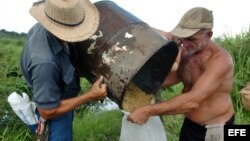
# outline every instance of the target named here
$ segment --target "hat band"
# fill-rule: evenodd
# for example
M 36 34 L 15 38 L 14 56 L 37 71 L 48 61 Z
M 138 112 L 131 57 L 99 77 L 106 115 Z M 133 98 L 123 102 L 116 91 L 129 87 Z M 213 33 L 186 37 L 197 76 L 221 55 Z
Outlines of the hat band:
M 68 26 L 75 26 L 79 25 L 83 22 L 84 18 L 84 15 L 82 19 L 83 20 L 81 20 L 77 23 L 66 23 L 59 21 L 55 19 L 54 19 L 47 14 L 47 12 L 45 12 L 45 14 L 48 18 L 57 23 Z

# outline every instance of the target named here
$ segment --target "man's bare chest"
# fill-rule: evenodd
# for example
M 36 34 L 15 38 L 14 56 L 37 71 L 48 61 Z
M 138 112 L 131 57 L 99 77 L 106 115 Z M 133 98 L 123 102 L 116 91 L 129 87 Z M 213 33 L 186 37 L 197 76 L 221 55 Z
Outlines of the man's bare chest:
M 186 89 L 190 89 L 204 71 L 204 64 L 202 60 L 199 56 L 187 56 L 189 57 L 184 57 L 181 61 L 179 66 L 178 73 L 179 78 L 181 79 L 184 84 L 184 87 L 185 85 Z

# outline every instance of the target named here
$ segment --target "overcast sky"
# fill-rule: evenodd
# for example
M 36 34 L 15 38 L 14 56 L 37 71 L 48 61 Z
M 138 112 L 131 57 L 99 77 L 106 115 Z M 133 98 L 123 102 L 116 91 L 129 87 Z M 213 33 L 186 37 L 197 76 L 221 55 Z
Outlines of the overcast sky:
M 140 19 L 152 26 L 166 31 L 170 31 L 178 22 L 183 14 L 188 10 L 194 7 L 199 6 L 205 7 L 213 11 L 214 15 L 214 36 L 218 36 L 223 34 L 223 33 L 232 35 L 235 34 L 240 33 L 244 30 L 249 29 L 250 23 L 250 8 L 247 0 L 112 0 L 122 7 Z M 5 29 L 9 31 L 23 32 L 27 33 L 29 29 L 36 21 L 28 12 L 34 0 L 0 0 L 0 29 Z M 100 0 L 91 0 L 93 2 Z

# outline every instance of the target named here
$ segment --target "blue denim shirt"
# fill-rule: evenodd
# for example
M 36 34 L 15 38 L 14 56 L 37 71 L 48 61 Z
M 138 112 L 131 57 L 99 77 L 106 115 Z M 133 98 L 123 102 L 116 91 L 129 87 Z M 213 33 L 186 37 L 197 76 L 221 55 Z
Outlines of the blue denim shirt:
M 26 43 L 21 56 L 20 65 L 26 81 L 33 94 L 33 97 L 37 107 L 47 109 L 51 109 L 59 106 L 61 99 L 71 98 L 77 96 L 78 92 L 80 91 L 79 78 L 75 73 L 75 69 L 72 64 L 70 60 L 70 54 L 69 50 L 65 47 L 61 41 L 49 32 L 37 22 L 28 33 Z

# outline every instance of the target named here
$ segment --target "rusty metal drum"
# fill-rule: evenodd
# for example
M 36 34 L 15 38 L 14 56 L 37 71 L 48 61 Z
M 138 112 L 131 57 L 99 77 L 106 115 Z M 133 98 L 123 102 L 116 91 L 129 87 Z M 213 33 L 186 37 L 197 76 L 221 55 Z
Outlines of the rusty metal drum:
M 90 82 L 94 82 L 100 75 L 104 75 L 104 83 L 106 83 L 108 87 L 108 97 L 120 106 L 126 87 L 131 80 L 140 88 L 147 93 L 153 93 L 159 89 L 161 84 L 169 72 L 173 64 L 178 53 L 178 48 L 176 42 L 169 41 L 153 29 L 147 24 L 136 17 L 132 14 L 120 7 L 115 3 L 111 1 L 100 1 L 95 3 L 94 3 L 100 13 L 100 24 L 99 28 L 93 36 L 88 40 L 76 43 L 76 48 L 78 55 L 78 60 L 76 63 L 76 68 L 79 72 L 80 76 L 87 78 Z

